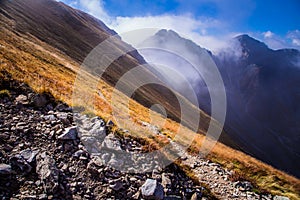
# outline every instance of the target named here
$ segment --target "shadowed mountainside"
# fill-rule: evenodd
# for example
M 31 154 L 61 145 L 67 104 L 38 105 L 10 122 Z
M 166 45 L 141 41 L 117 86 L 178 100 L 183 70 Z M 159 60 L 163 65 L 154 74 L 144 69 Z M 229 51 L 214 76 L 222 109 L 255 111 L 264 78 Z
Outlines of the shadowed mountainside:
M 226 88 L 227 102 L 227 113 L 225 126 L 225 130 L 238 148 L 251 155 L 299 177 L 300 157 L 299 147 L 298 149 L 300 128 L 299 123 L 300 117 L 299 96 L 300 59 L 300 55 L 299 51 L 292 49 L 271 50 L 265 44 L 254 39 L 246 35 L 240 35 L 233 40 L 229 48 L 216 55 L 212 55 L 209 51 L 199 46 L 192 41 L 183 38 L 171 30 L 161 30 L 153 36 L 147 39 L 142 45 L 150 45 L 160 48 L 166 48 L 176 54 L 169 54 L 162 52 L 156 52 L 156 50 L 141 52 L 145 56 L 146 60 L 154 63 L 159 62 L 169 66 L 185 77 L 192 86 L 197 95 L 200 108 L 209 113 L 211 112 L 210 96 L 206 85 L 203 78 L 196 72 L 199 71 L 205 75 L 211 66 L 203 62 L 203 52 L 206 51 L 213 57 L 222 76 Z M 162 74 L 157 73 L 161 78 L 167 80 L 169 85 L 188 98 L 187 87 L 169 71 Z M 195 66 L 178 59 L 178 55 L 192 60 Z

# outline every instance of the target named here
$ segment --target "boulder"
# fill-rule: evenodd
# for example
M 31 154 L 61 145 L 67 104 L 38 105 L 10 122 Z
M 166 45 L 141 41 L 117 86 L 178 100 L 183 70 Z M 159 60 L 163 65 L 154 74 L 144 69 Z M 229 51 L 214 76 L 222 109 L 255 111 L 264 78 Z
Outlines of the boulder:
M 106 136 L 102 144 L 102 148 L 104 148 L 110 150 L 116 151 L 120 151 L 122 150 L 121 148 L 121 144 L 118 138 L 117 138 L 112 134 L 108 134 L 110 135 Z
M 4 164 L 0 164 L 0 175 L 8 175 L 12 173 L 12 170 L 10 165 Z
M 162 200 L 164 197 L 164 191 L 162 185 L 160 184 L 155 180 L 151 179 L 147 179 L 145 183 L 142 185 L 141 190 L 141 194 L 144 199 Z

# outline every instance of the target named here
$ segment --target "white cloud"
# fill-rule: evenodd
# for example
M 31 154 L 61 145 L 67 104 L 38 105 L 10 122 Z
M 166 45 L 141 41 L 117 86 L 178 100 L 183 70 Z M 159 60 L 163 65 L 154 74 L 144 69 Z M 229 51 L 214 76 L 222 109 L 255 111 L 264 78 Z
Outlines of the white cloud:
M 155 16 L 135 17 L 117 17 L 109 26 L 117 31 L 125 41 L 130 43 L 134 45 L 134 44 L 139 36 L 139 41 L 142 41 L 148 37 L 152 35 L 160 29 L 169 29 L 173 30 L 177 32 L 182 36 L 188 39 L 191 39 L 203 47 L 216 51 L 226 45 L 226 42 L 224 42 L 223 38 L 218 38 L 207 34 L 209 29 L 222 26 L 220 22 L 216 20 L 212 19 L 196 19 L 189 15 L 159 15 Z M 122 36 L 122 34 L 127 32 L 136 30 L 139 29 L 149 29 L 148 33 L 140 34 L 136 37 L 132 37 L 131 40 Z M 153 30 L 152 32 L 149 30 Z
M 269 46 L 269 48 L 277 50 L 278 49 L 288 48 L 292 48 L 300 50 L 300 31 L 298 30 L 287 32 L 289 33 L 284 36 L 280 36 L 270 31 L 265 32 L 261 33 L 254 33 L 252 34 L 265 43 Z
M 131 44 L 136 47 L 136 45 L 155 33 L 160 29 L 170 29 L 175 31 L 181 35 L 181 36 L 192 40 L 202 47 L 206 48 L 216 53 L 223 48 L 228 47 L 228 41 L 237 34 L 228 32 L 228 25 L 225 20 L 228 19 L 230 21 L 227 15 L 229 10 L 232 13 L 229 5 L 220 2 L 216 0 L 210 0 L 220 7 L 223 18 L 196 18 L 189 14 L 173 15 L 169 14 L 161 15 L 150 15 L 138 17 L 110 17 L 104 7 L 104 0 L 73 0 L 69 5 L 76 7 L 98 18 L 111 28 L 121 35 L 122 39 L 126 42 Z M 291 31 L 284 38 L 277 35 L 270 30 L 262 33 L 249 34 L 255 36 L 265 43 L 272 49 L 289 48 L 300 48 L 300 30 Z M 140 30 L 133 34 L 126 34 L 127 32 L 139 30 L 137 29 L 143 29 L 145 30 Z M 235 6 L 235 3 L 231 2 L 231 6 Z M 242 13 L 246 16 L 250 13 Z M 251 5 L 250 0 L 247 4 Z
M 78 6 L 78 2 L 77 1 L 73 1 L 68 4 L 72 7 L 77 7 Z
M 268 32 L 264 32 L 263 35 L 265 38 L 272 38 L 274 35 L 275 34 L 270 31 L 266 31 Z
M 104 8 L 104 2 L 101 0 L 77 0 L 77 1 L 79 3 L 75 4 L 76 2 L 76 1 L 73 1 L 73 3 L 81 8 L 90 14 L 100 19 L 105 23 L 110 23 L 111 21 L 111 17 L 109 16 Z
M 185 38 L 190 39 L 197 43 L 201 46 L 209 49 L 213 51 L 217 51 L 227 45 L 226 40 L 229 39 L 229 35 L 227 35 L 220 37 L 213 36 L 210 32 L 211 29 L 219 33 L 224 32 L 225 28 L 225 23 L 211 18 L 195 18 L 189 14 L 177 15 L 156 15 L 152 16 L 132 17 L 116 17 L 114 18 L 110 17 L 104 7 L 104 1 L 100 0 L 75 0 L 68 4 L 74 6 L 98 18 L 111 28 L 120 34 L 123 40 L 133 45 L 138 41 L 142 41 L 152 35 L 160 29 L 170 29 L 175 31 Z M 148 29 L 150 28 L 156 31 L 144 31 L 143 34 L 140 34 L 136 37 L 128 37 L 121 35 L 127 32 L 132 31 L 139 29 Z
M 287 36 L 290 40 L 291 38 L 292 43 L 296 46 L 298 46 L 299 49 L 300 45 L 300 31 L 298 30 L 293 30 L 295 31 L 290 31 Z
M 292 43 L 295 45 L 300 46 L 300 39 L 292 39 Z

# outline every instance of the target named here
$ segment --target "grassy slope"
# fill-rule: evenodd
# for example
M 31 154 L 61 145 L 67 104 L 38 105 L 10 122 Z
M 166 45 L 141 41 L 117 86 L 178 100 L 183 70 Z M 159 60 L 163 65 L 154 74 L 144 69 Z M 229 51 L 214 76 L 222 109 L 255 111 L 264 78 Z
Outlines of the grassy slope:
M 52 93 L 56 98 L 64 101 L 71 105 L 73 86 L 79 66 L 76 62 L 56 49 L 31 36 L 19 36 L 1 27 L 0 36 L 0 71 L 5 71 L 11 74 L 15 79 L 26 82 L 37 91 L 42 92 L 46 91 Z M 238 178 L 246 179 L 253 182 L 263 190 L 267 190 L 275 194 L 280 194 L 288 196 L 292 199 L 299 199 L 299 180 L 275 169 L 251 157 L 218 143 L 209 156 L 209 158 L 229 168 L 237 170 Z M 132 120 L 124 119 L 123 124 L 137 137 L 142 137 L 151 141 L 154 145 L 165 144 L 160 141 L 165 138 L 158 138 L 140 125 L 139 121 L 143 121 L 150 122 L 149 110 L 136 102 L 130 99 L 130 112 Z M 81 85 L 82 93 L 95 94 L 94 103 L 96 113 L 106 119 L 112 119 L 112 111 L 110 106 L 101 98 L 87 85 Z M 110 85 L 86 73 L 86 77 L 98 86 L 99 91 L 109 100 L 113 89 Z M 190 148 L 191 152 L 196 152 L 203 140 L 203 136 L 198 134 L 196 135 L 185 127 L 183 127 L 180 132 L 187 138 L 195 137 L 195 140 Z M 171 120 L 167 120 L 159 127 L 168 135 L 173 137 L 179 128 L 178 124 Z M 123 100 L 129 98 L 117 91 L 117 99 L 118 114 L 121 115 L 127 110 Z M 165 121 L 159 114 L 152 114 L 151 118 L 153 123 Z M 72 106 L 77 106 L 86 103 L 78 101 Z

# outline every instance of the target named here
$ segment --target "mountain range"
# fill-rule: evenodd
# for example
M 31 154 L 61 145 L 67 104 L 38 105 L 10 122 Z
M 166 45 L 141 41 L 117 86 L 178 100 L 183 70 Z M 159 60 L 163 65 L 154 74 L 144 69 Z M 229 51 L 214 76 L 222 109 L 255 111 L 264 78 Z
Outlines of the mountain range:
M 300 68 L 300 51 L 293 49 L 286 49 L 274 50 L 270 49 L 263 43 L 247 35 L 241 35 L 233 38 L 228 47 L 214 56 L 209 50 L 202 48 L 190 40 L 185 39 L 175 32 L 171 30 L 162 30 L 146 40 L 139 46 L 142 47 L 141 53 L 149 63 L 157 63 L 168 66 L 187 79 L 188 83 L 173 74 L 171 70 L 166 70 L 166 72 L 156 73 L 172 87 L 186 97 L 189 98 L 189 92 L 188 88 L 190 83 L 197 96 L 200 108 L 209 113 L 211 107 L 209 91 L 203 78 L 211 66 L 203 62 L 205 54 L 202 52 L 207 52 L 214 60 L 226 87 L 227 107 L 225 130 L 233 141 L 235 147 L 276 167 L 298 176 L 300 175 L 298 170 L 300 166 L 300 152 L 297 146 L 300 142 L 299 137 L 300 126 L 298 122 L 300 114 L 299 105 Z M 192 60 L 195 65 L 186 62 L 184 59 Z M 153 71 L 159 71 L 159 66 L 155 67 L 153 64 Z M 148 46 L 154 47 L 151 49 L 142 49 Z M 165 49 L 165 53 L 157 49 Z
M 168 133 L 178 128 L 177 122 L 181 122 L 181 113 L 179 101 L 184 102 L 186 110 L 191 113 L 200 115 L 199 129 L 195 131 L 202 137 L 207 130 L 210 121 L 216 121 L 209 116 L 211 103 L 209 91 L 203 77 L 194 72 L 200 71 L 204 77 L 208 70 L 203 55 L 209 55 L 220 73 L 224 83 L 227 97 L 227 114 L 224 128 L 219 141 L 229 146 L 246 153 L 254 158 L 250 158 L 244 154 L 233 150 L 227 152 L 237 152 L 238 158 L 231 158 L 235 155 L 229 155 L 221 161 L 234 163 L 239 159 L 238 163 L 250 172 L 247 167 L 256 165 L 253 177 L 261 174 L 260 167 L 266 165 L 252 159 L 256 158 L 290 174 L 300 177 L 299 148 L 298 149 L 300 127 L 298 122 L 300 117 L 299 104 L 300 66 L 299 51 L 291 49 L 272 50 L 264 44 L 247 35 L 240 35 L 233 39 L 226 49 L 215 54 L 191 41 L 170 30 L 162 30 L 146 40 L 140 47 L 149 45 L 163 49 L 169 49 L 170 52 L 147 50 L 136 51 L 131 45 L 124 42 L 116 33 L 99 20 L 81 11 L 72 8 L 60 2 L 49 0 L 16 0 L 12 1 L 4 0 L 0 2 L 0 50 L 0 73 L 10 73 L 13 78 L 26 83 L 37 91 L 46 91 L 51 93 L 58 99 L 72 105 L 71 97 L 75 80 L 81 64 L 96 46 L 109 38 L 113 37 L 107 48 L 111 51 L 123 54 L 111 63 L 101 78 L 99 89 L 105 97 L 110 96 L 102 91 L 111 91 L 123 75 L 138 66 L 143 66 L 143 74 L 148 78 L 162 84 L 148 84 L 138 89 L 132 95 L 127 97 L 122 92 L 118 93 L 119 99 L 134 100 L 131 115 L 137 125 L 141 123 L 139 119 L 146 121 L 148 113 L 143 111 L 155 104 L 160 104 L 165 108 L 168 118 L 167 128 L 161 130 Z M 94 98 L 98 103 L 96 107 L 103 116 L 108 118 L 112 116 L 112 111 L 99 95 Z M 158 61 L 174 69 L 179 73 L 175 75 L 166 71 L 159 71 L 159 67 L 151 64 Z M 192 114 L 181 123 L 192 130 L 194 120 Z M 194 66 L 179 58 L 169 53 L 174 52 L 199 64 Z M 199 105 L 195 105 L 187 89 L 191 87 L 195 92 Z M 129 87 L 133 84 L 127 80 L 120 83 L 125 87 Z M 98 75 L 92 73 L 87 75 L 92 81 Z M 282 177 L 287 177 L 286 173 L 274 171 Z M 219 149 L 217 155 L 226 156 Z M 179 77 L 186 78 L 187 82 L 183 83 Z M 88 86 L 82 86 L 83 90 L 89 91 Z M 230 148 L 226 146 L 220 146 L 225 150 Z M 178 101 L 171 89 L 175 90 Z M 217 91 L 219 88 L 209 88 Z M 122 110 L 124 105 L 118 105 Z M 123 51 L 131 48 L 130 52 Z M 142 81 L 135 77 L 137 82 Z M 262 169 L 271 169 L 267 166 Z M 266 174 L 274 172 L 270 170 Z

